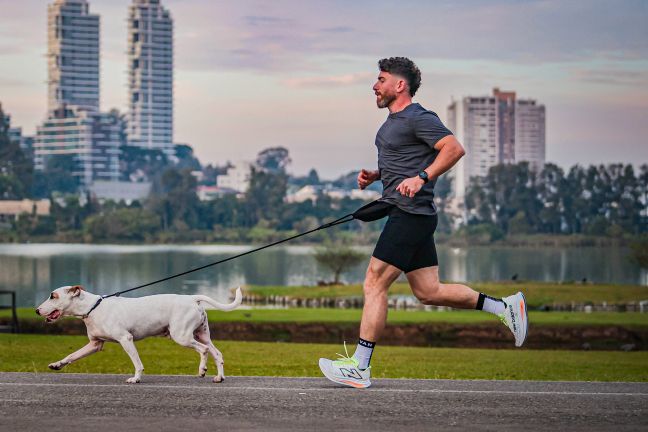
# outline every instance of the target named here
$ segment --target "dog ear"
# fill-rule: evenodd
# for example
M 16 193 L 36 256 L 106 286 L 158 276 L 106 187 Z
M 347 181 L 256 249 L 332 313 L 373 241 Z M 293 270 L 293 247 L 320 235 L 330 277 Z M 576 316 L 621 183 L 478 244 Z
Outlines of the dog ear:
M 81 291 L 85 291 L 83 287 L 79 285 L 75 285 L 67 289 L 67 293 L 71 293 L 73 297 L 79 296 Z

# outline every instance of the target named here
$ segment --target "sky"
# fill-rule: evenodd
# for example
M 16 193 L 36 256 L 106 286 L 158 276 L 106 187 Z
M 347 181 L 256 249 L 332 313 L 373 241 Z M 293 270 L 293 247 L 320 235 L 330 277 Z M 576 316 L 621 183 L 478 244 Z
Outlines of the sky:
M 265 1 L 161 0 L 174 19 L 174 142 L 190 144 L 201 162 L 218 164 L 254 159 L 260 150 L 278 145 L 289 149 L 292 161 L 289 171 L 300 176 L 315 168 L 321 177 L 331 179 L 355 169 L 376 167 L 375 133 L 389 112 L 376 108 L 372 87 L 378 74 L 377 59 L 404 55 L 414 60 L 422 71 L 422 85 L 414 100 L 446 120 L 449 102 L 468 96 L 490 95 L 494 87 L 517 93 L 518 98 L 533 99 L 546 106 L 547 160 L 567 169 L 575 164 L 648 163 L 648 1 L 546 0 L 328 1 L 279 0 Z M 46 115 L 47 98 L 46 31 L 47 0 L 0 0 L 0 104 L 12 117 L 12 126 L 22 126 L 24 133 L 33 134 Z M 130 0 L 90 0 L 90 12 L 101 15 L 101 108 L 127 110 L 127 43 L 126 20 Z

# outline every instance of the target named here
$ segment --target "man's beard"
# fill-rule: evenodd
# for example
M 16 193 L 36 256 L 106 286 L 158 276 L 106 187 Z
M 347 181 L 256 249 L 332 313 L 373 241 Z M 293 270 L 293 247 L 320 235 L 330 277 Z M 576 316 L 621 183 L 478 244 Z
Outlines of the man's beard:
M 384 94 L 380 96 L 382 97 L 377 97 L 376 103 L 378 108 L 385 108 L 389 106 L 396 98 L 396 96 L 394 95 Z

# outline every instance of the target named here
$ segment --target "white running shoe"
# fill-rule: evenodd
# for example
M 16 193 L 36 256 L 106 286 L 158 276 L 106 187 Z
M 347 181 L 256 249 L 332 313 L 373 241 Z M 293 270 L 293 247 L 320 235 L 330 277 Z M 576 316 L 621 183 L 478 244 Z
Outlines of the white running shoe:
M 506 308 L 505 312 L 499 315 L 500 319 L 512 332 L 515 338 L 515 346 L 520 348 L 523 344 L 527 336 L 528 328 L 528 318 L 526 301 L 522 292 L 519 292 L 511 296 L 503 298 Z
M 336 383 L 356 388 L 366 388 L 371 385 L 370 376 L 370 367 L 364 370 L 358 369 L 358 361 L 354 358 L 348 356 L 345 343 L 345 350 L 346 356 L 337 354 L 341 358 L 338 360 L 331 360 L 323 358 L 319 358 L 319 366 L 323 374 L 330 380 Z

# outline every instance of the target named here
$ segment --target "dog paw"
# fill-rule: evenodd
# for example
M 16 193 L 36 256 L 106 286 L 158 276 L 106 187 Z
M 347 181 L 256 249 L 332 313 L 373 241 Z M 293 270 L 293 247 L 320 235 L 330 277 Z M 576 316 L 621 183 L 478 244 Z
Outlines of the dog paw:
M 64 364 L 63 364 L 59 362 L 55 362 L 48 365 L 48 368 L 54 370 L 59 370 L 63 368 Z
M 216 376 L 213 378 L 213 382 L 216 383 L 220 383 L 224 382 L 225 378 L 222 376 Z
M 199 372 L 199 377 L 205 377 L 207 370 L 207 368 L 203 368 L 205 369 L 200 369 Z
M 140 378 L 135 377 L 131 377 L 126 380 L 127 383 L 132 384 L 138 383 L 140 382 Z

